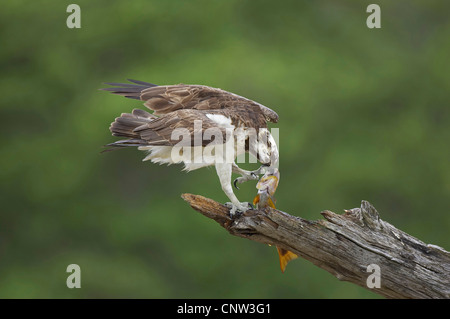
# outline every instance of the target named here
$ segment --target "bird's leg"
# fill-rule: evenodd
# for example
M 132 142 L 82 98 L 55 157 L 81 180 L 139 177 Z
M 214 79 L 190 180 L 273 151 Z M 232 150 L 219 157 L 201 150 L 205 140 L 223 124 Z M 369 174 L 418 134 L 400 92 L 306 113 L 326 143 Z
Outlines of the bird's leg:
M 243 176 L 247 176 L 252 174 L 254 172 L 246 170 L 240 168 L 237 164 L 233 162 L 232 165 L 232 172 L 234 173 L 241 174 Z
M 236 183 L 243 183 L 250 180 L 257 180 L 259 176 L 252 171 L 245 170 L 240 168 L 237 164 L 233 162 L 232 167 L 233 174 L 234 173 L 241 174 L 241 177 L 236 178 L 233 183 L 236 188 L 239 189 L 239 187 L 237 187 Z
M 233 163 L 233 172 L 236 173 L 241 174 L 242 176 L 235 179 L 233 183 L 236 188 L 239 189 L 236 184 L 238 183 L 240 184 L 250 180 L 257 180 L 261 174 L 265 174 L 267 172 L 268 166 L 266 165 L 261 165 L 257 170 L 251 171 L 244 170 L 240 168 L 239 168 L 237 164 Z
M 247 211 L 252 205 L 246 202 L 239 202 L 233 191 L 231 184 L 232 164 L 230 163 L 216 163 L 216 169 L 222 188 L 222 189 L 229 199 L 230 199 L 231 203 L 224 204 L 231 208 L 230 211 L 230 216 L 233 217 L 238 211 L 243 212 Z
M 251 173 L 258 175 L 265 174 L 267 171 L 269 167 L 268 165 L 261 165 L 258 169 L 250 172 Z

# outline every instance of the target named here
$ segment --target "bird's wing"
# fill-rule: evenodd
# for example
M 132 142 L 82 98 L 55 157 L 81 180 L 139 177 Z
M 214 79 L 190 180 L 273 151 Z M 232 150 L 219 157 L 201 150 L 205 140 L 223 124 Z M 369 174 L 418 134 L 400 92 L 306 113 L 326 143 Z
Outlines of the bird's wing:
M 116 87 L 104 88 L 99 89 L 101 90 L 108 91 L 114 94 L 121 95 L 128 98 L 140 100 L 141 92 L 146 89 L 153 87 L 157 87 L 157 85 L 151 83 L 129 79 L 127 80 L 133 83 L 123 83 L 109 82 L 103 83 L 109 85 Z
M 117 87 L 101 89 L 130 98 L 137 99 L 145 101 L 144 105 L 154 111 L 154 115 L 160 115 L 183 109 L 210 110 L 222 110 L 227 109 L 232 110 L 245 108 L 248 112 L 259 113 L 263 116 L 265 121 L 275 123 L 279 120 L 277 113 L 267 107 L 256 102 L 238 95 L 216 88 L 200 85 L 187 85 L 183 84 L 158 86 L 150 83 L 133 80 L 129 80 L 135 84 L 105 83 Z
M 178 110 L 164 115 L 160 117 L 148 118 L 137 118 L 131 114 L 123 114 L 112 123 L 110 129 L 114 136 L 118 136 L 127 137 L 128 139 L 115 142 L 107 145 L 112 147 L 153 145 L 158 146 L 204 146 L 218 144 L 223 144 L 230 135 L 227 131 L 227 126 L 219 123 L 213 120 L 203 111 L 189 109 L 185 110 Z

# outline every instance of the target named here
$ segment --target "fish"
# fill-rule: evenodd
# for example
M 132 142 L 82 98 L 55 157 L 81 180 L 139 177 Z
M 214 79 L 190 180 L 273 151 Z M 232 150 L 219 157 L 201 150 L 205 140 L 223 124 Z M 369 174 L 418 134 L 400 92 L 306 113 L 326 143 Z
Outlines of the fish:
M 253 205 L 259 209 L 270 207 L 276 209 L 275 204 L 275 200 L 273 196 L 278 186 L 280 178 L 280 174 L 278 169 L 274 168 L 264 174 L 258 182 L 256 186 L 258 190 L 257 194 L 253 200 Z M 298 255 L 290 251 L 280 247 L 276 246 L 279 257 L 281 271 L 284 273 L 287 265 L 291 260 L 298 258 Z

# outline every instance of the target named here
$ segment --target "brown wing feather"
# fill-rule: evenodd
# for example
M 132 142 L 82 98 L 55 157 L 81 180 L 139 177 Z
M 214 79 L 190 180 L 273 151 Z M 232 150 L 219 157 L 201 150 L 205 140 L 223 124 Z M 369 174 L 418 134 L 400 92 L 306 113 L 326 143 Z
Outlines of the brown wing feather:
M 256 102 L 232 93 L 220 89 L 199 85 L 187 85 L 181 84 L 179 85 L 160 86 L 147 88 L 142 91 L 140 96 L 141 100 L 145 101 L 145 106 L 154 111 L 155 115 L 165 114 L 171 112 L 182 109 L 213 110 L 218 110 L 231 109 L 234 111 L 241 109 L 245 109 L 253 113 L 262 114 L 266 121 L 274 122 L 278 122 L 278 115 L 272 110 Z
M 161 146 L 195 146 L 194 139 L 197 135 L 201 140 L 197 141 L 198 145 L 206 146 L 212 143 L 224 142 L 227 137 L 227 133 L 225 127 L 220 127 L 206 116 L 208 112 L 190 109 L 178 110 L 158 117 L 141 110 L 134 110 L 132 114 L 124 113 L 113 122 L 110 127 L 113 136 L 123 137 L 127 138 L 107 145 L 113 147 L 136 146 L 156 145 Z M 205 129 L 214 128 L 217 130 L 212 132 L 213 135 L 221 135 L 221 138 L 213 136 L 209 139 L 204 139 Z M 176 136 L 172 136 L 173 131 L 177 129 L 181 129 Z M 195 120 L 201 120 L 201 124 L 195 125 Z
M 194 127 L 194 120 L 201 119 L 205 127 L 213 127 L 218 125 L 205 115 L 210 113 L 221 114 L 231 119 L 232 123 L 235 127 L 260 128 L 266 128 L 268 121 L 276 123 L 278 119 L 276 112 L 256 102 L 235 94 L 216 88 L 199 85 L 186 85 L 185 84 L 160 86 L 142 81 L 128 80 L 134 84 L 106 83 L 117 87 L 102 89 L 126 97 L 145 101 L 145 106 L 154 111 L 153 115 L 142 110 L 134 110 L 132 114 L 124 114 L 113 122 L 110 129 L 113 135 L 125 137 L 130 139 L 116 142 L 117 144 L 111 146 L 127 146 L 132 144 L 163 145 L 175 145 L 177 141 L 171 139 L 172 131 L 177 128 L 186 128 L 193 133 Z M 204 141 L 204 145 L 209 144 L 208 140 Z M 156 115 L 162 115 L 159 119 Z
M 134 133 L 139 135 L 141 139 L 146 141 L 150 145 L 156 145 L 155 142 L 160 143 L 164 142 L 164 144 L 157 144 L 172 146 L 176 145 L 181 146 L 194 146 L 194 137 L 199 135 L 201 145 L 205 146 L 211 143 L 211 140 L 203 139 L 205 130 L 209 128 L 215 128 L 217 133 L 222 135 L 222 141 L 225 141 L 226 135 L 226 129 L 222 127 L 218 127 L 216 123 L 212 121 L 207 117 L 205 112 L 189 109 L 184 110 L 179 110 L 166 114 L 151 122 L 142 125 L 134 129 Z M 175 136 L 173 138 L 172 134 L 175 129 L 181 129 L 185 130 L 179 132 L 183 135 L 184 131 L 190 135 L 190 140 L 183 140 L 184 144 L 180 144 L 183 138 L 181 135 Z M 201 120 L 201 125 L 195 126 L 195 120 Z
M 128 98 L 135 99 L 139 100 L 142 91 L 150 87 L 157 87 L 157 85 L 150 83 L 129 79 L 127 80 L 134 84 L 128 83 L 124 83 L 108 82 L 104 84 L 110 85 L 116 87 L 106 88 L 99 89 L 111 92 L 111 93 L 124 96 Z
M 155 88 L 149 88 L 142 91 L 141 96 L 141 100 L 146 101 L 144 105 L 155 111 L 155 114 L 163 114 L 182 109 L 197 109 L 201 110 L 221 108 L 218 97 L 220 94 L 219 90 L 204 86 L 194 85 L 179 85 L 160 86 Z M 227 102 L 222 99 L 222 103 Z
M 219 89 L 201 85 L 184 85 L 186 84 L 159 86 L 151 83 L 129 79 L 130 83 L 105 83 L 116 87 L 100 89 L 119 95 L 134 99 L 139 99 L 145 101 L 145 106 L 153 110 L 155 115 L 160 115 L 183 109 L 211 110 L 226 109 L 231 109 L 235 110 L 244 108 L 254 113 L 258 113 L 264 116 L 265 121 L 276 123 L 278 120 L 278 115 L 274 111 L 267 107 L 244 97 Z

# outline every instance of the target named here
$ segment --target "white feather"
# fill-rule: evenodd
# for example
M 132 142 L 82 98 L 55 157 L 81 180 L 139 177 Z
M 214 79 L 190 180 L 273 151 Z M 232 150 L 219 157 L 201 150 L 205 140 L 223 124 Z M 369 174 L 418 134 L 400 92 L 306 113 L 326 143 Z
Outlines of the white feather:
M 152 160 L 150 161 L 154 163 L 165 164 L 171 165 L 169 164 L 173 164 L 177 163 L 173 161 L 172 154 L 172 146 L 140 146 L 142 147 L 138 147 L 138 149 L 144 151 L 148 151 L 148 155 L 142 160 L 145 161 Z
M 214 153 L 205 152 L 205 148 L 203 147 L 184 148 L 182 154 L 180 149 L 176 149 L 172 146 L 143 146 L 138 148 L 139 150 L 148 152 L 148 155 L 142 161 L 146 161 L 150 160 L 152 163 L 165 164 L 169 165 L 182 163 L 186 166 L 182 169 L 189 172 L 203 167 L 214 165 L 218 160 Z
M 235 126 L 231 124 L 232 122 L 233 121 L 229 118 L 221 114 L 206 114 L 207 117 L 211 120 L 218 124 L 218 126 L 226 128 L 235 128 Z

